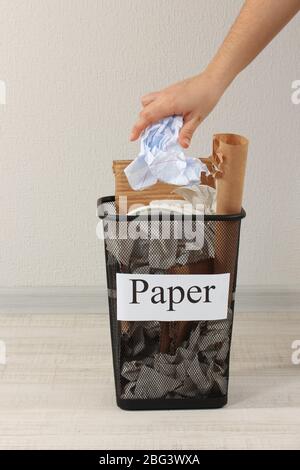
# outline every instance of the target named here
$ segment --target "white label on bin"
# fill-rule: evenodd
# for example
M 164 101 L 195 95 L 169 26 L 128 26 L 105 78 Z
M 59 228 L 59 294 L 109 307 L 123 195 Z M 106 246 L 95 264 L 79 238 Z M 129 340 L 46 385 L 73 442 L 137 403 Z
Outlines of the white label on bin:
M 218 320 L 227 318 L 228 298 L 230 277 L 230 273 L 209 275 L 205 274 L 188 275 L 168 274 L 159 275 L 153 274 L 139 274 L 117 273 L 117 319 L 128 321 L 149 321 L 153 320 L 164 321 Z

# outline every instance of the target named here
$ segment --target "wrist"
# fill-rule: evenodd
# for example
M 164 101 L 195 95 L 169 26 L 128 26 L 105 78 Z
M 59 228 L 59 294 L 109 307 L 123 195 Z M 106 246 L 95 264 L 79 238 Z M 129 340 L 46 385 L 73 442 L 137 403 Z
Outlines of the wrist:
M 221 95 L 222 95 L 235 78 L 236 74 L 231 70 L 219 63 L 214 60 L 212 60 L 206 68 L 204 72 L 208 79 L 213 82 L 215 86 L 219 89 Z

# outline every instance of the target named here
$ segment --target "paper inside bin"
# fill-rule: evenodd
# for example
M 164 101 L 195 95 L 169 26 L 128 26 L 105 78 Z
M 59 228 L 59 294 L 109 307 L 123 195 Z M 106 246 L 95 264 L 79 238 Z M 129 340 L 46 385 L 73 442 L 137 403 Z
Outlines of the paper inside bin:
M 227 320 L 194 323 L 194 328 L 191 332 L 189 338 L 178 348 L 174 354 L 160 353 L 155 349 L 160 330 L 159 322 L 138 322 L 131 325 L 128 336 L 123 338 L 124 355 L 125 359 L 121 369 L 121 375 L 127 381 L 123 389 L 122 398 L 138 398 L 142 399 L 161 398 L 175 398 L 193 397 L 215 393 L 226 394 L 227 386 L 227 361 L 229 350 L 229 341 L 232 317 L 232 312 L 229 308 Z M 138 350 L 139 360 L 135 359 L 137 349 Z M 141 344 L 142 348 L 137 348 L 137 343 Z

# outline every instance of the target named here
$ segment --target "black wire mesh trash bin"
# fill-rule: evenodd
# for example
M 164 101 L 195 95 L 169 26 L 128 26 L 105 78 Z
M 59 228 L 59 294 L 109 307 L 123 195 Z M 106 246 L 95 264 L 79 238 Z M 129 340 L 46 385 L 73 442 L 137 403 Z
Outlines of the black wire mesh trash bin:
M 162 239 L 164 219 L 160 216 L 143 215 L 138 217 L 139 228 L 144 234 L 151 231 L 155 223 L 156 238 L 146 237 L 137 237 L 133 239 L 129 236 L 132 223 L 137 221 L 137 216 L 121 215 L 117 213 L 114 197 L 103 197 L 97 201 L 98 217 L 103 220 L 109 308 L 113 362 L 117 404 L 124 409 L 141 409 L 216 408 L 224 406 L 227 402 L 230 348 L 232 331 L 237 270 L 241 219 L 246 215 L 243 209 L 240 214 L 228 215 L 205 215 L 201 220 L 204 235 L 202 244 L 200 248 L 187 249 L 189 241 L 186 237 Z M 228 295 L 226 299 L 226 316 L 219 319 L 164 321 L 153 314 L 153 319 L 141 320 L 135 317 L 134 321 L 118 319 L 117 279 L 127 276 L 133 284 L 135 276 L 142 275 L 146 279 L 164 279 L 160 276 L 172 275 L 179 283 L 193 275 L 193 279 L 203 279 L 198 275 L 214 276 L 222 274 L 228 275 Z M 169 220 L 172 230 L 189 221 L 192 228 L 197 226 L 198 215 L 190 215 L 183 218 L 171 214 Z M 189 300 L 195 302 L 195 289 L 182 293 L 184 289 L 177 285 L 177 304 L 182 296 L 190 294 Z M 208 303 L 207 298 L 210 287 L 206 286 L 206 296 L 199 286 L 198 292 L 203 292 L 196 298 Z M 145 292 L 148 282 L 143 279 L 144 284 L 139 284 L 139 292 Z M 165 310 L 176 310 L 169 300 Z M 198 302 L 197 309 L 205 308 Z M 164 297 L 160 297 L 160 304 L 168 302 L 163 302 Z M 122 306 L 119 302 L 119 311 Z

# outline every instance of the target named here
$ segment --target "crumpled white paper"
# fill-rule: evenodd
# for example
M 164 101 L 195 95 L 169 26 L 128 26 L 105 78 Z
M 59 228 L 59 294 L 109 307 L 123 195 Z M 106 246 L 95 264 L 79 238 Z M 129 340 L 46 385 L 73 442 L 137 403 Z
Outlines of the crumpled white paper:
M 216 189 L 206 185 L 192 185 L 187 187 L 182 187 L 176 188 L 173 192 L 183 197 L 183 200 L 170 200 L 172 199 L 155 200 L 151 201 L 149 205 L 137 207 L 128 213 L 128 215 L 139 215 L 147 213 L 155 214 L 156 212 L 161 213 L 168 213 L 172 212 L 182 214 L 206 214 L 210 215 L 216 213 Z
M 204 205 L 199 202 L 195 208 L 191 202 L 187 200 L 174 200 L 164 199 L 162 200 L 154 200 L 150 202 L 148 206 L 142 206 L 135 208 L 128 213 L 128 215 L 134 215 L 153 214 L 151 215 L 160 214 L 168 214 L 173 213 L 183 215 L 181 214 L 190 215 L 194 214 L 203 215 L 205 211 Z
M 141 190 L 153 185 L 159 181 L 180 186 L 184 186 L 199 183 L 201 172 L 209 173 L 207 167 L 199 159 L 185 156 L 183 149 L 178 142 L 178 138 L 179 132 L 183 124 L 183 120 L 182 116 L 171 116 L 165 118 L 154 124 L 146 128 L 141 137 L 141 148 L 138 157 L 126 167 L 125 172 L 129 183 L 132 189 L 137 190 Z
M 216 214 L 216 189 L 206 185 L 192 185 L 194 186 L 176 188 L 173 192 L 183 197 L 187 201 L 191 204 L 194 209 L 199 209 L 203 206 L 205 214 Z

